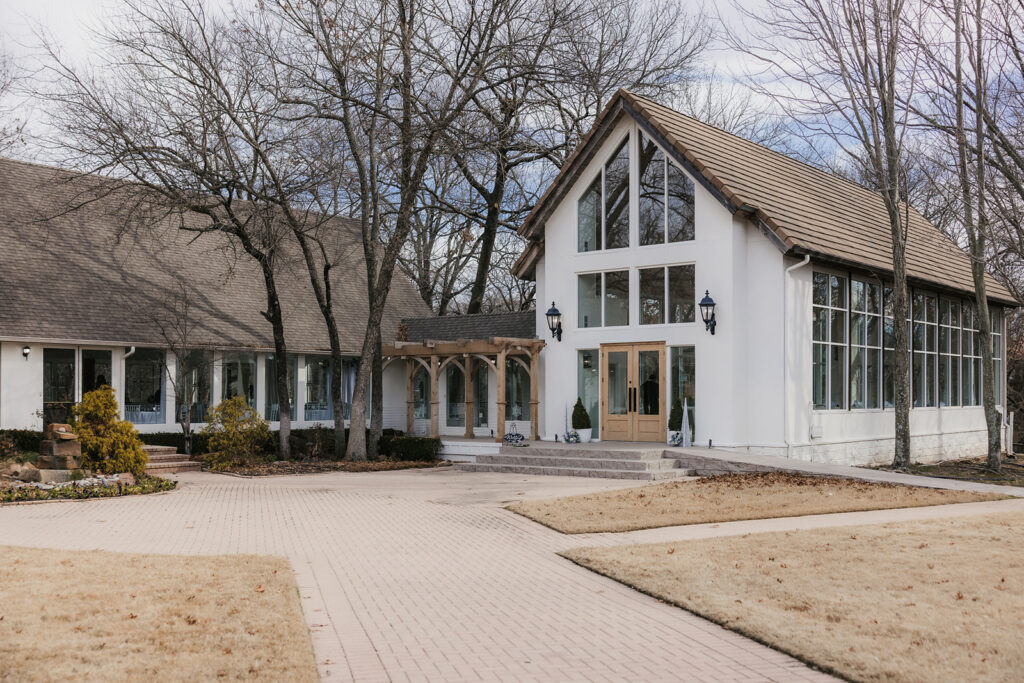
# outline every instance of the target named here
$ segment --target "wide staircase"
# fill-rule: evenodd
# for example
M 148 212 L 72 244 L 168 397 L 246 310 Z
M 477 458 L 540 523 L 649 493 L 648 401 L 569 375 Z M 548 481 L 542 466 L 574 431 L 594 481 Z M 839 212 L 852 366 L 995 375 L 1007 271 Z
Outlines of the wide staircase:
M 188 455 L 177 453 L 176 447 L 165 446 L 143 445 L 148 457 L 148 464 L 145 471 L 151 475 L 163 475 L 181 472 L 201 470 L 201 463 L 190 459 Z
M 476 456 L 475 462 L 457 464 L 458 469 L 468 471 L 569 476 L 644 480 L 665 480 L 694 475 L 692 471 L 681 467 L 676 459 L 664 457 L 665 448 L 637 449 L 624 449 L 590 448 L 582 444 L 569 447 L 547 447 L 534 444 L 527 447 L 502 446 L 497 454 L 484 454 Z

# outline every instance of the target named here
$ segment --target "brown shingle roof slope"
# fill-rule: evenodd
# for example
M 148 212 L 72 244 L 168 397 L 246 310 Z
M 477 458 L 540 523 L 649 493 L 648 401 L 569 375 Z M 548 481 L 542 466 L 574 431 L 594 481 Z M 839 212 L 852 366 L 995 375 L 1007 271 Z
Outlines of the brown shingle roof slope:
M 0 158 L 0 292 L 0 338 L 161 345 L 163 341 L 156 320 L 173 318 L 171 307 L 187 290 L 195 332 L 189 339 L 198 345 L 225 348 L 273 349 L 272 331 L 261 312 L 266 308 L 265 288 L 258 266 L 219 232 L 200 235 L 180 231 L 172 221 L 117 237 L 125 222 L 114 199 L 108 197 L 59 216 L 85 178 L 54 168 Z M 332 223 L 330 244 L 338 263 L 332 280 L 343 351 L 357 354 L 361 348 L 368 306 L 358 222 L 346 218 Z M 327 351 L 329 347 L 325 325 L 296 245 L 292 244 L 275 268 L 284 313 L 286 342 L 295 351 Z M 401 319 L 430 312 L 410 282 L 399 274 L 394 281 L 382 327 L 383 340 L 393 339 Z
M 790 251 L 861 266 L 880 274 L 892 273 L 892 243 L 887 213 L 880 195 L 860 185 L 811 166 L 621 89 L 595 122 L 595 128 L 621 103 L 647 121 L 689 161 L 734 209 L 755 207 L 755 214 Z M 964 251 L 916 211 L 911 208 L 907 257 L 908 276 L 916 281 L 973 293 L 974 289 L 969 257 Z M 542 204 L 554 194 L 548 192 L 520 230 L 526 236 L 538 237 Z M 987 289 L 990 298 L 1016 306 L 1011 294 L 1002 284 L 988 276 Z M 561 176 L 568 175 L 572 162 L 584 158 L 578 153 L 563 168 Z
M 487 314 L 452 315 L 424 318 L 411 318 L 404 321 L 407 326 L 407 337 L 409 342 L 438 341 L 454 341 L 462 339 L 486 339 L 494 337 L 503 337 L 523 339 L 531 339 L 536 337 L 536 311 L 524 311 L 520 312 Z

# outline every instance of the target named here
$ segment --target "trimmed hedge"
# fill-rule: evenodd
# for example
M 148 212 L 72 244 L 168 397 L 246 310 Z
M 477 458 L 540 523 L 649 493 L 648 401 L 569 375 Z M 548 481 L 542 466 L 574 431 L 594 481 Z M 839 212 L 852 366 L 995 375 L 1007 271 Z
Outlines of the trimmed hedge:
M 388 454 L 381 449 L 381 455 L 400 460 L 424 462 L 435 462 L 439 460 L 439 454 L 442 447 L 442 440 L 427 437 L 407 436 L 394 436 L 388 440 Z
M 440 449 L 440 440 L 433 440 L 422 437 L 405 437 L 403 430 L 384 429 L 379 444 L 380 457 L 394 457 L 398 459 L 420 460 L 428 462 L 438 460 L 437 453 Z M 311 428 L 291 430 L 290 441 L 293 458 L 308 457 L 313 441 L 318 430 Z M 178 452 L 184 453 L 184 437 L 181 431 L 169 432 L 144 433 L 139 435 L 145 444 L 175 447 Z M 198 432 L 192 435 L 192 450 L 194 455 L 203 455 L 210 451 L 207 437 Z M 402 446 L 402 450 L 409 450 L 413 453 L 424 453 L 423 458 L 405 458 L 403 453 L 395 449 L 394 443 L 396 438 L 409 439 Z M 278 436 L 276 431 L 272 431 L 268 440 L 264 446 L 264 450 L 269 456 L 277 453 Z M 327 442 L 329 454 L 333 452 L 334 429 L 323 427 L 318 431 Z M 417 441 L 437 441 L 436 448 L 416 444 Z M 346 439 L 351 431 L 346 427 Z M 433 457 L 426 456 L 432 449 Z M 36 446 L 33 450 L 38 450 L 38 440 Z M 37 433 L 40 438 L 42 433 Z
M 40 443 L 44 435 L 42 431 L 15 429 L 0 430 L 0 437 L 9 437 L 19 451 L 38 452 L 40 447 Z

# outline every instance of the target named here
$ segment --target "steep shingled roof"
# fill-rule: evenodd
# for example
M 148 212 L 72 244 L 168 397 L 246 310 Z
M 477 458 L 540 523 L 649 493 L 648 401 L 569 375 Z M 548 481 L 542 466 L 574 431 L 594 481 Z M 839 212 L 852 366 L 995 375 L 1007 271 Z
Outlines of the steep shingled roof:
M 189 293 L 197 345 L 244 349 L 273 349 L 272 331 L 261 312 L 267 307 L 263 278 L 257 265 L 222 233 L 197 234 L 182 232 L 170 218 L 155 227 L 122 234 L 124 209 L 115 198 L 101 199 L 69 212 L 65 210 L 84 182 L 104 182 L 94 176 L 82 176 L 44 166 L 0 158 L 0 292 L 0 339 L 62 340 L 110 344 L 163 345 L 156 320 L 170 317 L 169 302 L 180 301 L 183 286 Z M 330 245 L 337 262 L 333 285 L 343 351 L 358 354 L 361 348 L 367 312 L 366 275 L 357 220 L 340 219 L 331 224 Z M 327 331 L 296 245 L 289 246 L 275 268 L 284 313 L 286 341 L 291 351 L 328 351 Z M 394 280 L 381 329 L 384 341 L 394 339 L 400 319 L 430 312 L 409 280 L 399 273 Z
M 796 255 L 808 254 L 822 260 L 862 268 L 883 276 L 892 274 L 892 243 L 887 212 L 880 195 L 860 185 L 694 119 L 625 90 L 619 90 L 598 117 L 595 124 L 518 231 L 532 241 L 513 269 L 520 277 L 530 277 L 543 249 L 543 226 L 548 216 L 592 157 L 604 136 L 623 115 L 633 116 L 644 131 L 668 148 L 669 154 L 731 210 L 749 216 L 782 251 Z M 974 292 L 970 261 L 966 253 L 914 209 L 910 209 L 907 267 L 908 277 L 915 282 L 968 292 Z M 1011 293 L 993 278 L 986 278 L 989 298 L 1016 306 Z
M 457 315 L 423 318 L 411 318 L 404 321 L 407 327 L 407 341 L 413 342 L 436 341 L 454 341 L 462 339 L 485 339 L 496 337 L 531 339 L 536 337 L 536 311 L 525 311 L 509 313 Z

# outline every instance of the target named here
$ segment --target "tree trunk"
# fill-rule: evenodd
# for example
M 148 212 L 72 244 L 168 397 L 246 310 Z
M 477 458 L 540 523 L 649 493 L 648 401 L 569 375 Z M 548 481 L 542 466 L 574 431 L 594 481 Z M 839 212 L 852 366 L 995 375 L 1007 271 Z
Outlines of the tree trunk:
M 497 167 L 495 173 L 494 184 L 490 193 L 485 199 L 487 203 L 487 210 L 481 242 L 481 250 L 467 310 L 468 314 L 480 313 L 486 288 L 500 216 L 501 206 L 504 200 L 507 173 L 506 162 L 507 153 L 502 150 L 497 155 Z
M 372 368 L 371 385 L 370 429 L 367 447 L 368 458 L 375 460 L 380 457 L 379 442 L 383 427 L 383 363 L 380 338 L 378 337 Z
M 283 460 L 291 459 L 290 437 L 291 425 L 291 406 L 288 400 L 288 376 L 287 349 L 284 333 L 283 316 L 272 266 L 268 258 L 263 258 L 261 264 L 265 283 L 267 299 L 267 310 L 264 315 L 271 324 L 273 333 L 275 354 L 278 361 L 275 365 L 275 379 L 279 401 L 279 458 Z
M 336 334 L 331 340 L 332 353 L 331 374 L 331 397 L 334 420 L 334 460 L 344 460 L 346 443 L 344 409 L 342 393 L 343 367 L 343 357 L 336 341 Z
M 894 373 L 895 443 L 893 467 L 897 469 L 904 469 L 909 467 L 911 460 L 910 411 L 908 341 L 907 316 L 908 312 L 906 278 L 905 245 L 894 236 L 893 260 L 894 265 L 893 310 L 895 339 L 894 358 Z

